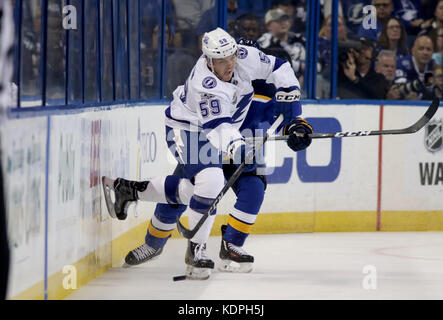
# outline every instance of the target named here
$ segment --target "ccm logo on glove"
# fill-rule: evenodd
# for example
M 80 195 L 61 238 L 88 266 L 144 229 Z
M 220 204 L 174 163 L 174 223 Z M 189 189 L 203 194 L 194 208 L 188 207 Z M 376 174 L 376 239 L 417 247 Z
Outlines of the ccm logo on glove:
M 286 92 L 280 91 L 276 93 L 276 101 L 279 102 L 292 102 L 300 100 L 300 91 L 296 89 L 289 92 Z

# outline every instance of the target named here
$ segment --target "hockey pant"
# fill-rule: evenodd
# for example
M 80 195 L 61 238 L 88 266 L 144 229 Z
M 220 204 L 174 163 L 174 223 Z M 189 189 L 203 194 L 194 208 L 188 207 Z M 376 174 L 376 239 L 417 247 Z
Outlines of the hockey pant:
M 151 179 L 146 191 L 139 193 L 139 199 L 158 203 L 154 215 L 149 224 L 146 238 L 148 245 L 158 249 L 164 245 L 176 226 L 176 217 L 186 212 L 189 219 L 189 227 L 193 228 L 200 220 L 203 214 L 206 213 L 213 201 L 224 186 L 224 178 L 222 168 L 222 154 L 206 140 L 200 138 L 202 133 L 170 128 L 166 125 L 166 133 L 168 148 L 179 163 L 173 175 L 162 178 Z M 191 240 L 195 243 L 206 243 L 215 218 L 216 210 L 215 209 Z

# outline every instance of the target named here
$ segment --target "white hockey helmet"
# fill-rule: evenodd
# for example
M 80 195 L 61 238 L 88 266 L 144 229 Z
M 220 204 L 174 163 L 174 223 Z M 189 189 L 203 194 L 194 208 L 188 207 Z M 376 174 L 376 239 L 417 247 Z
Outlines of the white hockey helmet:
M 209 32 L 205 33 L 202 39 L 202 50 L 205 56 L 212 60 L 212 59 L 216 59 L 225 58 L 234 54 L 237 52 L 237 44 L 235 40 L 231 35 L 221 28 L 218 28 Z

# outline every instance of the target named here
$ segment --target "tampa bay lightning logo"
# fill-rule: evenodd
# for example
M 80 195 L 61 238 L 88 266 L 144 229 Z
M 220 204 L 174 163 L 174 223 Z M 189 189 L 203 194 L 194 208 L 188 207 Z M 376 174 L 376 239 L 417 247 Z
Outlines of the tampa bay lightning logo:
M 403 60 L 401 63 L 404 67 L 409 68 L 411 68 L 411 64 L 410 61 L 406 60 Z
M 245 59 L 247 57 L 248 53 L 247 49 L 242 47 L 241 46 L 238 50 L 238 58 L 241 59 Z
M 217 83 L 216 79 L 210 76 L 204 78 L 202 82 L 203 87 L 207 89 L 210 89 L 216 87 Z
M 363 10 L 364 4 L 362 3 L 356 3 L 358 4 L 353 4 L 348 8 L 347 13 L 347 20 L 351 23 L 355 25 L 359 24 L 363 21 L 364 17 Z

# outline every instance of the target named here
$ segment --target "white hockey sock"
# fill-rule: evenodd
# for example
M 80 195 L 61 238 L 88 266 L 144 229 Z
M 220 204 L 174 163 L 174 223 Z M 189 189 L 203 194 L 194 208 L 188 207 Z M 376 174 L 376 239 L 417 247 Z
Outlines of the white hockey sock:
M 224 177 L 222 169 L 218 167 L 211 167 L 203 170 L 196 175 L 195 178 L 194 194 L 191 198 L 189 207 L 185 212 L 189 217 L 189 226 L 192 230 L 204 215 L 197 211 L 204 212 L 205 208 L 209 209 L 210 205 L 224 186 Z M 201 227 L 191 240 L 192 242 L 200 244 L 206 243 L 207 241 L 215 219 L 215 214 L 208 217 Z
M 202 244 L 206 243 L 208 239 L 215 219 L 215 215 L 210 215 L 206 220 L 195 235 L 190 240 L 195 243 Z M 185 211 L 184 215 L 185 214 L 187 214 L 189 218 L 189 226 L 191 230 L 195 227 L 202 217 L 203 215 L 189 208 Z
M 167 203 L 165 193 L 165 188 L 164 186 L 166 177 L 156 177 L 151 180 L 149 180 L 149 183 L 146 189 L 142 192 L 138 192 L 138 198 L 143 201 L 162 203 Z
M 156 177 L 148 181 L 149 183 L 147 187 L 143 192 L 138 192 L 138 196 L 140 200 L 144 201 L 162 203 L 168 203 L 166 199 L 165 188 L 165 183 L 166 177 Z M 180 179 L 178 186 L 178 195 L 179 199 L 172 199 L 182 204 L 189 205 L 189 203 L 194 191 L 194 187 L 192 183 L 187 179 Z

